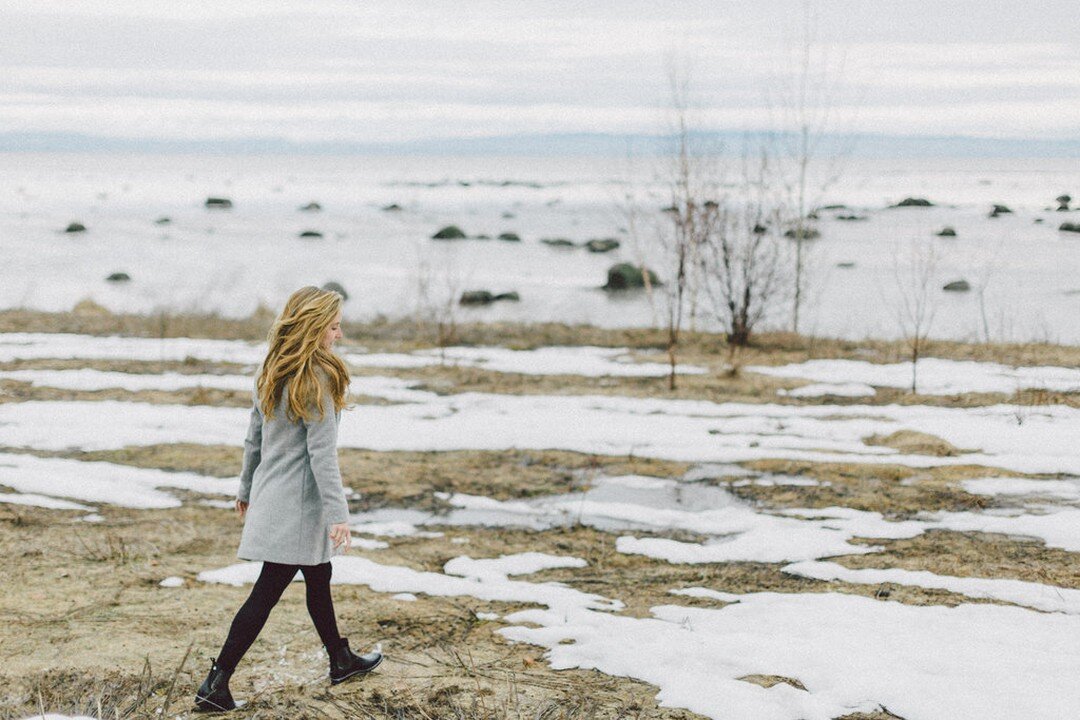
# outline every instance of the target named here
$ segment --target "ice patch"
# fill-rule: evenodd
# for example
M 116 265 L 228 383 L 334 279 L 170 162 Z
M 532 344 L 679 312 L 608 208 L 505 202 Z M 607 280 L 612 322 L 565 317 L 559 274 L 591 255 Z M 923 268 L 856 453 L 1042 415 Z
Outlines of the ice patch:
M 59 458 L 41 458 L 26 454 L 0 453 L 0 484 L 21 492 L 136 508 L 159 508 L 180 507 L 180 499 L 158 489 L 162 487 L 178 488 L 206 494 L 224 494 L 235 495 L 238 489 L 238 479 L 221 479 L 185 472 L 171 472 L 110 463 Z
M 755 593 L 733 596 L 738 601 L 717 609 L 667 605 L 652 608 L 653 618 L 634 618 L 579 609 L 526 610 L 505 617 L 506 622 L 535 624 L 539 627 L 511 626 L 498 631 L 509 639 L 547 647 L 547 658 L 554 669 L 594 669 L 609 675 L 630 677 L 659 686 L 658 700 L 663 706 L 680 707 L 717 719 L 776 720 L 826 720 L 858 712 L 872 712 L 882 705 L 903 718 L 985 718 L 989 720 L 1075 717 L 1080 710 L 1080 688 L 1074 681 L 1080 669 L 1080 649 L 1074 639 L 1080 634 L 1080 619 L 1073 615 L 1036 613 L 1026 609 L 990 605 L 912 606 L 837 593 L 809 594 Z M 767 689 L 736 679 L 750 674 L 773 674 L 800 680 L 806 692 L 783 684 Z
M 338 556 L 331 559 L 334 568 L 332 583 L 366 585 L 376 592 L 393 593 L 421 593 L 434 596 L 470 596 L 481 600 L 538 604 L 563 611 L 573 609 L 617 610 L 623 607 L 622 603 L 573 589 L 558 583 L 533 583 L 509 579 L 501 570 L 523 570 L 556 562 L 569 563 L 578 561 L 572 558 L 555 558 L 548 556 L 543 560 L 534 557 L 535 553 L 525 553 L 524 557 L 504 556 L 490 561 L 455 558 L 447 563 L 446 573 L 423 572 L 404 567 L 384 565 L 356 556 Z M 261 562 L 244 562 L 219 569 L 199 573 L 198 580 L 206 582 L 240 585 L 254 583 L 261 570 Z
M 926 395 L 951 395 L 965 393 L 1001 393 L 1010 395 L 1021 389 L 1038 388 L 1066 392 L 1080 392 L 1080 369 L 1048 366 L 1025 366 L 1017 367 L 985 362 L 922 358 L 917 363 L 918 393 Z M 832 386 L 911 388 L 912 363 L 879 364 L 858 360 L 834 359 L 817 359 L 800 363 L 778 366 L 746 366 L 745 371 L 777 377 L 811 380 Z M 806 386 L 786 393 L 792 395 L 805 393 L 816 394 L 809 388 L 823 386 Z
M 1080 590 L 1010 579 L 957 577 L 940 575 L 925 571 L 912 571 L 901 569 L 851 569 L 835 563 L 810 561 L 791 564 L 782 568 L 783 572 L 798 576 L 823 580 L 838 580 L 849 583 L 870 584 L 894 583 L 900 585 L 947 590 L 974 598 L 999 600 L 1043 611 L 1080 614 Z

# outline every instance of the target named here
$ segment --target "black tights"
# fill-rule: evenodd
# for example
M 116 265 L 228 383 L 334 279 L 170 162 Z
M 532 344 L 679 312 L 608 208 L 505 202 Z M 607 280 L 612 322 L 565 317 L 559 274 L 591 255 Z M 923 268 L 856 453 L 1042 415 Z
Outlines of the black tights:
M 329 648 L 337 647 L 341 639 L 337 627 L 330 590 L 332 567 L 329 562 L 314 566 L 292 565 L 264 562 L 261 572 L 249 596 L 234 618 L 227 638 L 217 659 L 218 665 L 222 670 L 231 673 L 259 634 L 272 610 L 299 569 L 303 574 L 306 587 L 307 608 L 322 641 Z

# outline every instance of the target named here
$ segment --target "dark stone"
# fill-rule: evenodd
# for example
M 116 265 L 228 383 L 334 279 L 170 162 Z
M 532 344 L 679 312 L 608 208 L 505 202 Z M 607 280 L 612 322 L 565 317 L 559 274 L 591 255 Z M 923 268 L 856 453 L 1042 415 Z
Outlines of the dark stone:
M 66 228 L 64 232 L 67 233 L 80 233 L 86 231 L 86 227 L 82 223 L 76 222 L 71 222 Z
M 511 212 L 507 211 L 508 212 L 503 212 L 501 217 L 504 219 L 515 219 L 515 214 Z
M 955 229 L 950 226 L 946 226 L 935 235 L 942 237 L 956 237 L 957 233 Z
M 322 206 L 318 202 L 312 201 L 307 204 L 299 208 L 300 211 L 309 212 L 316 212 L 322 210 Z
M 1044 218 L 1038 217 L 1040 218 L 1035 218 L 1033 222 L 1036 224 L 1039 224 L 1044 223 Z
M 1013 211 L 1009 208 L 1007 206 L 995 204 L 992 208 L 989 217 L 995 218 L 1003 214 L 1011 214 Z
M 971 289 L 970 284 L 964 279 L 950 282 L 943 286 L 943 290 L 953 292 L 966 292 Z
M 520 301 L 519 293 L 515 291 L 498 294 L 493 297 L 493 301 L 505 300 L 516 301 Z
M 381 210 L 387 212 L 399 212 L 403 210 L 401 206 L 395 203 L 393 203 L 382 207 Z
M 107 276 L 106 280 L 110 282 L 121 282 L 130 281 L 130 275 L 125 272 L 115 272 Z
M 816 239 L 820 237 L 820 232 L 814 228 L 804 227 L 802 230 L 802 239 L 807 240 Z M 798 228 L 792 228 L 784 232 L 784 236 L 788 238 L 797 238 L 798 232 Z
M 539 242 L 555 247 L 574 247 L 575 244 L 570 240 L 565 238 L 542 238 Z
M 1069 205 L 1072 200 L 1071 196 L 1067 194 L 1063 194 L 1054 200 L 1060 204 L 1056 211 L 1070 211 Z
M 855 263 L 850 261 L 846 261 L 842 262 L 838 262 L 836 266 L 842 269 L 850 269 L 855 267 Z
M 1080 223 L 1070 223 L 1066 222 L 1059 226 L 1059 231 L 1068 232 L 1073 232 L 1080 233 Z
M 522 240 L 518 234 L 511 232 L 504 232 L 498 235 L 498 239 L 504 241 L 516 242 L 520 242 Z
M 208 197 L 204 204 L 207 209 L 230 209 L 234 206 L 232 202 L 229 198 L 213 197 Z
M 323 291 L 324 290 L 336 292 L 341 295 L 346 300 L 350 297 L 341 284 L 334 281 L 329 281 L 322 286 Z
M 492 239 L 490 235 L 485 234 L 476 235 L 474 239 L 479 240 L 490 240 Z
M 465 233 L 457 225 L 451 225 L 443 228 L 436 232 L 432 237 L 432 239 L 450 240 L 455 239 L 463 239 L 467 237 Z
M 762 235 L 768 232 L 767 227 L 761 224 L 755 224 L 752 230 L 753 234 Z
M 849 208 L 843 204 L 831 204 L 833 205 L 828 205 L 820 207 L 819 210 L 846 210 Z
M 920 198 L 908 197 L 891 207 L 933 207 L 935 204 L 924 198 Z
M 865 216 L 860 216 L 852 214 L 845 214 L 843 215 L 839 215 L 834 219 L 841 221 L 863 221 L 869 219 Z
M 623 290 L 644 287 L 645 279 L 641 268 L 629 263 L 619 263 L 609 268 L 607 275 L 607 283 L 602 287 L 606 290 Z M 660 285 L 659 280 L 652 270 L 646 269 L 648 276 L 651 285 Z
M 709 200 L 704 203 L 704 208 L 707 210 L 715 210 L 719 208 L 719 204 L 715 201 Z
M 304 238 L 323 238 L 323 233 L 313 230 L 305 230 L 299 234 L 299 237 Z
M 585 247 L 591 252 L 596 253 L 602 253 L 611 251 L 618 248 L 620 245 L 619 241 L 613 238 L 599 238 L 595 239 L 591 239 L 585 243 Z
M 168 216 L 163 216 L 154 221 L 155 224 L 162 226 L 171 224 L 171 218 L 167 217 Z
M 679 210 L 676 206 L 673 205 L 665 207 L 660 210 L 665 213 L 670 213 L 674 214 L 679 212 Z
M 812 212 L 807 215 L 807 219 L 812 220 L 819 220 L 819 216 L 817 212 Z
M 459 301 L 460 305 L 487 305 L 494 301 L 494 296 L 490 291 L 482 290 L 463 291 Z

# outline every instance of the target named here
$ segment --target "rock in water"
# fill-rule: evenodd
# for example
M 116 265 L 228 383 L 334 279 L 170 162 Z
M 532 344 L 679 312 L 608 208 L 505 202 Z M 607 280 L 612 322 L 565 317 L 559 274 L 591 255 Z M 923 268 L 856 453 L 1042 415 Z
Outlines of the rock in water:
M 851 269 L 855 267 L 855 263 L 850 261 L 842 261 L 837 263 L 836 267 L 843 269 Z
M 574 247 L 574 243 L 570 240 L 565 238 L 541 238 L 540 242 L 553 247 Z
M 313 230 L 305 230 L 299 234 L 299 238 L 310 238 L 317 239 L 323 237 L 323 233 Z
M 1069 205 L 1072 199 L 1070 195 L 1064 194 L 1056 198 L 1056 202 L 1060 204 L 1056 211 L 1070 211 Z
M 204 204 L 207 209 L 230 209 L 234 206 L 232 202 L 229 198 L 215 197 L 208 197 Z
M 312 201 L 307 204 L 299 208 L 300 211 L 307 212 L 316 212 L 322 210 L 322 206 L 318 202 Z
M 350 297 L 341 284 L 334 281 L 331 281 L 324 284 L 321 289 L 336 292 L 341 295 L 346 300 Z
M 1068 232 L 1073 232 L 1080 233 L 1080 223 L 1070 223 L 1066 222 L 1059 226 L 1059 231 Z
M 128 281 L 131 279 L 129 274 L 125 272 L 115 272 L 107 276 L 106 280 L 110 282 L 121 282 Z
M 498 235 L 498 239 L 504 241 L 516 242 L 520 242 L 521 240 L 520 236 L 513 232 L 504 232 Z
M 166 216 L 157 218 L 154 222 L 157 225 L 162 226 L 171 224 L 171 218 Z
M 64 231 L 66 233 L 80 233 L 86 231 L 86 227 L 81 223 L 77 222 L 73 222 L 68 225 Z
M 585 243 L 585 247 L 591 252 L 596 253 L 602 253 L 611 251 L 618 248 L 620 245 L 619 241 L 613 238 L 600 238 L 596 239 L 591 239 Z
M 436 232 L 432 237 L 432 239 L 446 240 L 459 239 L 465 239 L 467 236 L 457 225 L 451 225 L 443 228 Z
M 942 237 L 956 237 L 957 235 L 956 231 L 952 226 L 947 226 L 937 233 L 937 236 Z
M 482 290 L 463 291 L 459 301 L 460 305 L 487 305 L 494 301 L 495 297 L 490 291 Z
M 607 282 L 602 288 L 606 290 L 622 290 L 645 287 L 645 276 L 641 268 L 629 263 L 619 263 L 608 269 Z M 659 285 L 660 283 L 654 272 L 646 268 L 645 271 L 648 275 L 650 285 Z
M 816 239 L 820 237 L 820 233 L 817 229 L 809 227 L 804 227 L 802 230 L 802 239 L 807 240 Z M 799 228 L 792 228 L 784 232 L 785 237 L 793 239 L 796 239 L 799 233 Z
M 990 213 L 988 217 L 995 218 L 1003 214 L 1012 214 L 1013 212 L 1011 209 L 1004 205 L 994 204 Z
M 943 290 L 951 292 L 966 292 L 971 289 L 970 284 L 965 280 L 961 279 L 947 283 L 943 288 Z
M 501 293 L 493 296 L 493 301 L 505 300 L 516 301 L 520 301 L 520 296 L 518 292 L 514 291 L 509 291 L 511 292 Z
M 399 212 L 403 210 L 401 206 L 396 203 L 393 203 L 382 207 L 381 210 L 385 212 Z
M 891 207 L 933 207 L 935 204 L 924 198 L 908 197 Z

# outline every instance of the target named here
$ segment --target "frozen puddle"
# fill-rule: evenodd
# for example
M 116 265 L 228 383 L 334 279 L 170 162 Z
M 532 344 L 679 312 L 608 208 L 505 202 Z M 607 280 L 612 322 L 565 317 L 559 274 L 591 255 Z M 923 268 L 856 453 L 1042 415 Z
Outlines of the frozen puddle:
M 1080 369 L 1048 366 L 1015 367 L 985 362 L 922 358 L 917 363 L 918 393 L 926 395 L 951 395 L 965 393 L 1001 393 L 1010 395 L 1022 389 L 1035 388 L 1067 392 L 1080 392 Z M 838 359 L 818 359 L 784 366 L 746 366 L 745 371 L 782 378 L 794 378 L 812 381 L 821 385 L 803 387 L 784 393 L 791 396 L 873 394 L 873 387 L 911 388 L 912 363 L 876 364 L 865 361 Z M 869 393 L 857 392 L 858 388 L 869 388 Z
M 54 499 L 62 498 L 134 508 L 150 509 L 179 507 L 182 503 L 178 498 L 158 488 L 177 488 L 210 495 L 235 495 L 238 489 L 238 478 L 217 478 L 185 472 L 174 472 L 101 462 L 58 458 L 42 458 L 24 454 L 0 453 L 0 484 L 24 494 L 22 501 L 15 499 L 11 501 L 64 509 L 91 509 L 84 506 Z M 48 500 L 31 500 L 46 495 Z M 0 500 L 7 496 L 0 494 Z
M 1002 468 L 1025 473 L 1067 473 L 1080 476 L 1080 454 L 1075 453 L 1075 439 L 1080 429 L 1080 410 L 1059 405 L 1026 409 L 1019 421 L 1014 405 L 962 408 L 915 406 L 800 406 L 634 398 L 614 396 L 522 396 L 476 393 L 442 396 L 399 387 L 417 401 L 390 405 L 365 405 L 343 412 L 338 446 L 383 451 L 408 450 L 503 450 L 519 448 L 554 449 L 609 455 L 628 455 L 693 462 L 729 463 L 768 458 L 828 462 L 891 463 L 917 467 L 968 464 Z M 0 445 L 53 449 L 108 449 L 160 443 L 238 444 L 247 429 L 248 409 L 106 401 L 32 401 L 0 405 Z M 929 433 L 969 452 L 947 457 L 910 454 L 863 442 L 870 435 L 887 436 L 902 429 Z
M 341 354 L 350 364 L 360 367 L 406 368 L 445 364 L 473 367 L 499 373 L 574 375 L 590 377 L 618 376 L 635 377 L 664 377 L 670 370 L 665 362 L 636 362 L 630 349 L 589 346 L 553 346 L 521 351 L 498 347 L 454 347 L 421 350 L 411 353 L 364 353 L 342 349 Z M 221 340 L 194 338 L 154 338 L 86 335 L 57 333 L 0 333 L 0 362 L 27 359 L 63 358 L 156 361 L 182 361 L 188 358 L 216 362 L 228 362 L 251 366 L 259 366 L 265 355 L 266 345 L 236 340 Z M 694 366 L 676 366 L 679 374 L 705 374 L 707 369 Z

